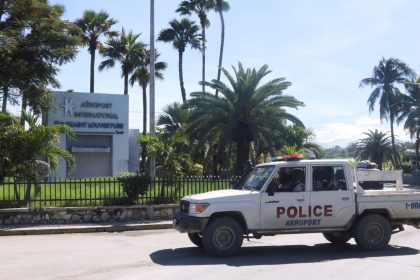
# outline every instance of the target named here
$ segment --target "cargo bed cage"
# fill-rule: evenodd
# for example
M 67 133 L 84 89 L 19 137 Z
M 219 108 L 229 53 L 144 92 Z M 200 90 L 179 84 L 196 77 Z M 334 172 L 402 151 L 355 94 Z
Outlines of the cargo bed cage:
M 389 170 L 367 169 L 354 169 L 355 180 L 358 191 L 364 192 L 364 190 L 360 184 L 360 182 L 377 182 L 381 184 L 391 182 L 395 182 L 396 190 L 403 190 L 403 181 L 402 170 Z

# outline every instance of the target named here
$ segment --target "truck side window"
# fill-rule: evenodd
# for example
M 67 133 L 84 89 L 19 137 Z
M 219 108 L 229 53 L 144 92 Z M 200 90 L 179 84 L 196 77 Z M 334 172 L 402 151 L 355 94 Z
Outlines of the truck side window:
M 335 178 L 338 190 L 347 190 L 347 184 L 343 167 L 341 166 L 333 168 L 335 169 Z
M 343 166 L 315 166 L 312 168 L 313 174 L 312 173 L 313 183 L 313 191 L 330 191 L 343 190 L 347 190 L 347 185 L 344 171 Z
M 305 178 L 306 176 L 305 167 L 288 167 L 284 168 L 280 168 L 275 175 L 273 179 L 272 184 L 278 186 L 274 188 L 274 192 L 301 192 L 305 191 Z

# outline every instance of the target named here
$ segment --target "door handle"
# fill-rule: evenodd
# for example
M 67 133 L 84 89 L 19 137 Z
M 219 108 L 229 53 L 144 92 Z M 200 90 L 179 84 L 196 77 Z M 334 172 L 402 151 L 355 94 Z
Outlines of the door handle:
M 304 199 L 297 199 L 298 202 L 302 202 L 306 200 Z
M 274 200 L 265 202 L 266 203 L 279 203 L 279 201 L 275 201 Z
M 343 197 L 342 199 L 343 201 L 347 201 L 351 198 L 347 197 Z

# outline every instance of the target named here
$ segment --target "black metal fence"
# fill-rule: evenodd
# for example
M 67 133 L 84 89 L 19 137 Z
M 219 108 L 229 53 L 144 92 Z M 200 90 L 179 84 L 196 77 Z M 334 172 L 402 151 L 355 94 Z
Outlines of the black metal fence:
M 23 182 L 12 179 L 6 179 L 0 183 L 0 208 L 7 208 L 28 207 L 32 208 L 43 207 L 69 207 L 92 206 L 142 205 L 178 203 L 181 198 L 187 195 L 231 188 L 237 178 L 199 177 L 171 178 L 156 178 L 143 183 L 147 184 L 145 192 L 139 195 L 135 195 L 134 200 L 126 191 L 121 181 L 116 178 L 110 178 L 101 178 L 65 179 L 54 180 L 50 179 L 42 182 L 34 183 Z

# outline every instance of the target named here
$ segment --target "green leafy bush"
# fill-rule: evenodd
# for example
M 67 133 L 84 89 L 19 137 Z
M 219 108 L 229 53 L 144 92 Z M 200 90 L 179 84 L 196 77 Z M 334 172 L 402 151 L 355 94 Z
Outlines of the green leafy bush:
M 123 190 L 127 196 L 129 201 L 131 204 L 135 204 L 137 199 L 139 195 L 144 195 L 148 190 L 151 184 L 151 179 L 148 175 L 126 172 L 128 173 L 122 173 L 117 177 L 118 181 L 122 183 Z
M 411 174 L 412 172 L 413 167 L 412 166 L 410 162 L 403 162 L 401 165 L 401 169 L 403 170 L 403 174 Z
M 190 175 L 199 177 L 202 176 L 203 176 L 203 172 L 204 168 L 203 165 L 196 163 L 195 163 L 191 169 L 190 171 Z

